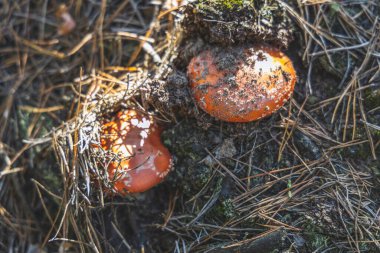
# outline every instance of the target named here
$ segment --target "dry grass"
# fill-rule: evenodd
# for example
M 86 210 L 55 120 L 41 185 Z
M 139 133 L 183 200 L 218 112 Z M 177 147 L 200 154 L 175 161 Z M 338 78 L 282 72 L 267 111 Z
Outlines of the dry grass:
M 101 165 L 107 157 L 91 145 L 99 141 L 100 122 L 108 113 L 130 104 L 153 111 L 149 98 L 151 79 L 164 80 L 171 69 L 182 37 L 180 23 L 182 9 L 171 1 L 153 1 L 149 3 L 137 0 L 109 1 L 72 1 L 67 7 L 77 27 L 62 36 L 58 34 L 62 20 L 55 15 L 59 3 L 42 1 L 3 1 L 0 5 L 0 137 L 0 239 L 0 251 L 31 252 L 53 251 L 66 252 L 127 252 L 133 249 L 139 252 L 252 252 L 253 248 L 262 247 L 263 253 L 269 242 L 273 247 L 287 249 L 291 252 L 378 252 L 380 248 L 380 212 L 378 167 L 379 145 L 379 107 L 370 107 L 366 100 L 380 88 L 380 26 L 379 22 L 380 4 L 376 1 L 300 1 L 296 4 L 281 3 L 298 26 L 296 50 L 289 49 L 299 61 L 299 81 L 296 94 L 285 110 L 268 120 L 242 126 L 214 123 L 207 131 L 222 132 L 225 139 L 231 138 L 237 151 L 227 158 L 219 155 L 221 144 L 202 147 L 204 156 L 185 170 L 196 170 L 207 165 L 211 172 L 199 189 L 195 187 L 189 192 L 180 187 L 158 188 L 144 197 L 114 198 L 105 195 L 98 189 L 112 186 Z M 172 122 L 173 116 L 168 112 L 156 107 L 156 113 L 163 122 Z M 188 121 L 180 120 L 171 130 L 189 125 Z M 173 176 L 181 179 L 186 173 L 179 169 Z M 137 211 L 146 208 L 146 217 Z M 186 181 L 178 185 L 194 187 Z M 95 176 L 102 180 L 91 180 Z

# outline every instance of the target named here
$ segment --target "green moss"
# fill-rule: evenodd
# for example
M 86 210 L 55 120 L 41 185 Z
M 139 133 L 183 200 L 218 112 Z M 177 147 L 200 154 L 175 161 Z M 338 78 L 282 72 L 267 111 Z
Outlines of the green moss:
M 364 103 L 367 110 L 370 110 L 376 108 L 380 106 L 380 90 L 375 90 L 367 89 L 364 94 L 365 100 L 364 98 Z
M 56 169 L 55 171 L 54 168 L 50 168 L 46 166 L 46 167 L 39 168 L 39 174 L 37 179 L 49 190 L 55 193 L 64 191 L 63 190 L 63 183 L 62 178 Z M 52 158 L 51 161 L 53 161 Z
M 212 175 L 212 170 L 206 166 L 196 166 L 188 168 L 187 167 L 185 179 L 187 183 L 190 188 L 187 190 L 191 190 L 190 193 L 198 192 L 201 188 L 202 189 L 209 180 Z M 185 185 L 184 183 L 181 184 Z
M 253 6 L 254 0 L 201 0 L 198 5 L 198 7 L 203 8 L 206 6 L 216 6 L 222 9 L 230 10 L 235 9 L 241 9 L 244 7 L 249 6 Z
M 236 212 L 236 211 L 231 199 L 227 199 L 222 202 L 222 208 L 224 217 L 228 219 L 231 219 L 237 215 Z
M 231 199 L 227 199 L 225 200 L 220 202 L 214 206 L 208 215 L 211 218 L 217 218 L 223 220 L 227 220 L 232 219 L 237 216 L 237 215 L 236 211 L 234 207 Z
M 343 74 L 346 70 L 346 60 L 343 54 L 334 54 L 330 56 L 331 60 L 330 62 L 326 55 L 323 55 L 317 58 L 318 63 L 322 69 L 326 71 L 330 74 L 338 78 L 342 78 Z M 334 66 L 331 65 L 333 62 Z
M 324 248 L 328 245 L 329 237 L 323 234 L 322 233 L 323 229 L 319 227 L 315 224 L 311 222 L 305 226 L 304 231 L 305 236 L 306 236 L 310 246 L 313 250 L 319 249 L 323 249 Z
M 218 4 L 223 6 L 224 8 L 231 9 L 235 7 L 240 6 L 243 4 L 243 0 L 216 0 L 216 1 Z

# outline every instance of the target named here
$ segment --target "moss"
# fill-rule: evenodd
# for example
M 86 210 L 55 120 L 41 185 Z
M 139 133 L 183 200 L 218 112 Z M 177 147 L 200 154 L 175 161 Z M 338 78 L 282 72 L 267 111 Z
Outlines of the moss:
M 231 199 L 227 199 L 222 202 L 222 206 L 223 216 L 228 219 L 231 219 L 237 215 L 236 211 Z
M 194 136 L 190 138 L 181 138 L 187 136 L 185 132 L 190 131 L 189 125 L 182 124 L 179 128 L 169 130 L 164 132 L 161 137 L 165 145 L 174 153 L 179 157 L 183 158 L 188 160 L 189 158 L 192 160 L 191 164 L 196 161 L 201 159 L 205 154 L 203 148 L 197 137 L 197 134 L 202 135 L 201 132 L 194 133 Z
M 35 145 L 25 152 L 29 160 L 28 164 L 30 167 L 27 176 L 35 179 L 49 190 L 55 193 L 59 192 L 63 190 L 62 179 L 59 171 L 56 166 L 56 160 L 49 142 L 45 144 Z M 22 110 L 17 110 L 18 128 L 18 134 L 21 139 L 27 139 L 31 138 L 31 125 L 36 119 L 37 114 Z M 38 129 L 38 134 L 32 138 L 45 137 L 54 127 L 54 123 L 50 117 L 40 114 L 37 122 L 33 129 Z M 19 145 L 23 145 L 21 141 Z
M 360 145 L 350 147 L 347 149 L 343 150 L 339 150 L 338 153 L 344 157 L 358 159 L 364 160 L 368 158 L 370 155 L 371 154 L 369 149 L 367 145 L 360 144 Z
M 240 9 L 245 6 L 248 5 L 253 5 L 254 0 L 203 0 L 199 2 L 201 3 L 200 4 L 204 6 L 205 5 L 216 5 L 221 8 L 224 9 L 230 10 L 235 9 Z
M 218 201 L 217 203 L 210 211 L 210 212 L 208 215 L 208 217 L 212 218 L 216 218 L 224 221 L 229 220 L 230 220 L 237 217 L 238 216 L 235 208 L 233 204 L 231 199 L 224 199 L 226 200 Z
M 364 103 L 367 109 L 370 110 L 375 108 L 380 107 L 380 89 L 374 90 L 367 89 L 364 94 L 365 100 L 364 98 Z
M 331 60 L 330 62 L 326 55 L 321 56 L 317 58 L 318 64 L 320 67 L 328 73 L 335 77 L 340 78 L 338 79 L 342 78 L 347 66 L 346 65 L 347 60 L 343 54 L 334 54 L 330 56 Z M 331 65 L 333 62 L 334 66 Z
M 319 227 L 315 224 L 311 222 L 305 226 L 304 230 L 304 234 L 307 239 L 307 241 L 312 250 L 320 250 L 324 248 L 328 245 L 329 237 L 323 234 L 322 233 L 323 229 Z
M 62 178 L 57 172 L 54 168 L 50 168 L 46 166 L 47 167 L 40 168 L 38 178 L 40 182 L 41 183 L 48 189 L 55 193 L 63 191 Z M 53 161 L 53 158 L 51 158 L 51 161 Z
M 194 166 L 196 167 L 189 168 L 187 169 L 186 174 L 186 183 L 191 187 L 187 189 L 190 194 L 191 194 L 198 191 L 204 187 L 209 180 L 212 175 L 212 170 L 206 166 Z

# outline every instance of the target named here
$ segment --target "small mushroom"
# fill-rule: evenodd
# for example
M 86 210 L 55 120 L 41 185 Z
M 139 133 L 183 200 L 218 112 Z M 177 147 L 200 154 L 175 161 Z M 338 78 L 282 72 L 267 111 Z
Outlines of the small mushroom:
M 281 108 L 290 97 L 293 91 L 296 80 L 296 74 L 291 61 L 287 56 L 277 49 L 267 46 L 263 46 L 243 47 L 239 47 L 223 49 L 219 48 L 204 51 L 192 58 L 188 66 L 187 72 L 192 91 L 198 106 L 211 115 L 222 120 L 232 122 L 247 122 L 257 120 L 269 115 Z
M 66 5 L 65 4 L 61 4 L 57 10 L 56 13 L 56 17 L 61 19 L 62 21 L 58 28 L 58 35 L 66 35 L 70 33 L 75 28 L 76 24 L 76 23 L 70 14 Z
M 121 195 L 125 195 L 129 193 L 143 192 L 151 188 L 161 182 L 168 173 L 172 165 L 172 161 L 171 156 L 168 150 L 162 143 L 160 137 L 161 132 L 152 117 L 133 109 L 118 112 L 114 120 L 103 125 L 101 139 L 101 145 L 104 150 L 118 154 L 119 159 L 111 161 L 108 167 L 108 173 L 109 177 L 114 183 L 114 190 Z

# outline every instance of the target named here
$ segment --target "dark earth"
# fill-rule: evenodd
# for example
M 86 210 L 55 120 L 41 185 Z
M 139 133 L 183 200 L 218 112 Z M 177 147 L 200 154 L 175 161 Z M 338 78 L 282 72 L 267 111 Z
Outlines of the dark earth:
M 72 171 L 64 180 L 56 166 L 61 150 L 52 150 L 51 145 L 37 145 L 34 152 L 27 153 L 28 165 L 34 170 L 26 170 L 19 181 L 11 177 L 7 182 L 27 194 L 16 198 L 20 199 L 13 209 L 20 211 L 18 205 L 30 207 L 26 210 L 32 216 L 33 234 L 27 237 L 31 244 L 46 243 L 46 252 L 56 252 L 63 246 L 55 241 L 47 242 L 56 232 L 49 219 L 45 217 L 46 209 L 52 214 L 60 213 L 55 221 L 59 225 L 66 202 L 71 210 L 65 218 L 71 223 L 62 227 L 69 237 L 87 243 L 67 242 L 67 252 L 95 251 L 92 241 L 99 240 L 87 237 L 93 233 L 102 238 L 97 243 L 103 247 L 102 252 L 185 252 L 184 248 L 189 248 L 191 252 L 252 252 L 259 253 L 284 252 L 290 249 L 294 252 L 309 253 L 336 246 L 332 252 L 378 252 L 379 247 L 371 241 L 380 237 L 379 224 L 359 212 L 368 211 L 367 215 L 380 206 L 379 186 L 380 164 L 371 150 L 364 125 L 357 120 L 355 134 L 353 121 L 345 125 L 346 109 L 349 104 L 346 98 L 336 114 L 335 122 L 331 120 L 338 99 L 326 101 L 341 94 L 354 72 L 360 67 L 363 54 L 359 58 L 341 51 L 330 57 L 322 56 L 312 62 L 313 67 L 309 69 L 304 53 L 310 46 L 295 17 L 290 18 L 285 7 L 275 0 L 244 1 L 240 0 L 201 0 L 190 4 L 183 10 L 185 17 L 182 24 L 184 32 L 175 60 L 169 64 L 170 70 L 162 79 L 149 78 L 143 95 L 127 99 L 120 94 L 106 102 L 98 103 L 98 120 L 109 121 L 117 111 L 135 104 L 143 105 L 150 113 L 155 113 L 163 128 L 162 140 L 173 155 L 174 169 L 161 184 L 146 192 L 123 197 L 110 195 L 99 197 L 101 179 L 91 181 L 80 173 L 78 183 L 64 190 L 65 182 L 74 179 Z M 190 59 L 202 51 L 258 44 L 263 43 L 281 49 L 292 61 L 297 73 L 297 81 L 293 97 L 277 112 L 261 120 L 247 123 L 229 123 L 215 119 L 196 106 L 189 87 L 187 68 Z M 356 110 L 359 115 L 361 105 L 366 111 L 367 121 L 380 126 L 380 105 L 379 74 L 367 78 L 363 73 L 360 77 L 364 85 L 370 84 L 361 94 Z M 349 242 L 347 230 L 356 235 L 360 234 L 352 221 L 352 215 L 339 197 L 353 198 L 352 208 L 363 226 L 371 229 L 374 239 L 365 233 L 353 247 Z M 34 178 L 63 199 L 44 196 L 46 206 L 41 204 L 36 194 L 30 194 L 35 187 Z M 0 252 L 6 243 L 17 244 L 5 225 L 0 232 L 6 242 L 0 242 Z M 372 136 L 376 155 L 379 160 L 380 130 L 372 130 Z M 335 21 L 337 6 L 326 5 L 324 18 Z M 328 28 L 335 33 L 349 33 L 339 23 L 330 21 L 335 25 Z M 360 32 L 370 29 L 372 23 L 361 16 Z M 76 192 L 78 203 L 71 203 L 67 192 Z M 221 58 L 220 66 L 230 65 L 235 59 Z M 358 13 L 357 7 L 345 7 L 354 15 Z M 71 154 L 70 143 L 66 143 L 65 154 Z M 11 196 L 8 190 L 0 193 L 0 197 Z M 290 6 L 296 8 L 298 1 L 288 1 Z M 6 162 L 5 156 L 1 153 L 1 168 Z M 69 119 L 74 115 L 62 113 L 62 118 Z M 64 94 L 58 94 L 56 98 L 71 99 Z M 362 210 L 354 204 L 364 202 Z M 331 41 L 326 41 L 326 47 L 334 46 Z M 316 52 L 323 49 L 313 44 Z M 11 138 L 10 134 L 4 138 L 4 142 Z M 89 197 L 84 195 L 90 187 Z M 310 19 L 317 17 L 312 12 Z M 377 8 L 373 13 L 380 15 Z M 376 69 L 376 65 L 366 70 Z M 84 238 L 76 238 L 81 233 Z M 33 233 L 37 230 L 44 233 Z

